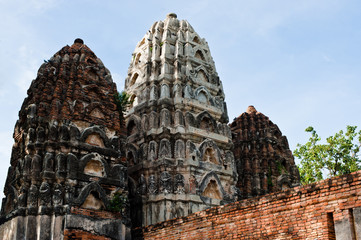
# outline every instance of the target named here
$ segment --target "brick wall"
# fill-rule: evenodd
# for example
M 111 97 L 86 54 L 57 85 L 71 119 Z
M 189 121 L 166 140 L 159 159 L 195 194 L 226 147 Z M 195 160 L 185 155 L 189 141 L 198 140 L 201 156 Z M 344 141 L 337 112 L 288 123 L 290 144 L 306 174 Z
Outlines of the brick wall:
M 316 183 L 266 195 L 241 201 L 195 213 L 186 217 L 173 219 L 157 224 L 134 230 L 133 239 L 193 239 L 313 239 L 352 239 L 361 239 L 361 170 L 354 173 L 321 181 Z
M 103 240 L 119 240 L 130 239 L 130 228 L 124 225 L 120 213 L 114 213 L 106 211 L 86 209 L 77 207 L 72 207 L 70 213 L 65 216 L 63 230 L 64 228 L 64 240 L 76 240 L 80 239 Z
M 64 233 L 64 240 L 86 240 L 84 239 L 91 240 L 111 240 L 111 238 L 109 238 L 102 236 L 98 236 L 93 233 L 85 232 L 87 231 L 77 230 L 65 230 Z
M 78 207 L 72 207 L 70 213 L 76 215 L 81 215 L 95 218 L 108 219 L 119 219 L 121 218 L 121 214 L 119 213 L 112 212 L 100 210 L 87 209 Z

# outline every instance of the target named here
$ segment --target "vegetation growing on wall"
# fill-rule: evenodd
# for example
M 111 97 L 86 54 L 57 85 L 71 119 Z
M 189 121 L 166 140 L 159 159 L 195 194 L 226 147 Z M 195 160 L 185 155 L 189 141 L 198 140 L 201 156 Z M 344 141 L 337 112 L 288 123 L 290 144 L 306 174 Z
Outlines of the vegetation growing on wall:
M 110 201 L 109 211 L 116 212 L 124 213 L 128 204 L 128 199 L 126 194 L 120 193 L 118 192 L 114 194 L 112 199 Z
M 132 104 L 132 102 L 130 99 L 130 95 L 128 94 L 124 91 L 121 92 L 117 92 L 114 96 L 115 103 L 117 107 L 117 112 L 118 110 L 119 114 L 120 123 L 123 124 L 124 120 L 124 114 L 128 106 Z

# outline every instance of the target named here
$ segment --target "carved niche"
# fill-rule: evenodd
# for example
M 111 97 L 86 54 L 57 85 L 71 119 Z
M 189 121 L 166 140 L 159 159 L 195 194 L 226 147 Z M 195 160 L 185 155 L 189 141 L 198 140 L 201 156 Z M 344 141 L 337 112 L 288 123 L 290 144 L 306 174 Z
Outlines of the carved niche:
M 174 155 L 175 153 L 175 158 L 185 158 L 185 145 L 183 140 L 179 139 L 178 139 L 175 144 L 175 148 Z
M 165 171 L 161 173 L 160 178 L 160 184 L 159 188 L 160 192 L 166 194 L 172 193 L 172 178 L 170 174 L 167 172 Z
M 179 174 L 178 173 L 175 177 L 174 189 L 174 193 L 179 194 L 184 194 L 185 192 L 185 180 L 183 175 Z
M 157 143 L 154 141 L 150 141 L 148 147 L 148 159 L 149 161 L 153 161 L 157 159 Z
M 155 175 L 150 175 L 148 181 L 148 193 L 152 195 L 157 194 L 158 192 L 157 182 L 156 179 Z
M 169 110 L 167 109 L 162 109 L 160 114 L 161 118 L 161 119 L 160 123 L 161 127 L 169 127 L 171 124 L 171 114 Z
M 159 159 L 170 158 L 172 157 L 171 146 L 171 144 L 169 140 L 167 139 L 162 139 L 160 143 L 159 150 Z

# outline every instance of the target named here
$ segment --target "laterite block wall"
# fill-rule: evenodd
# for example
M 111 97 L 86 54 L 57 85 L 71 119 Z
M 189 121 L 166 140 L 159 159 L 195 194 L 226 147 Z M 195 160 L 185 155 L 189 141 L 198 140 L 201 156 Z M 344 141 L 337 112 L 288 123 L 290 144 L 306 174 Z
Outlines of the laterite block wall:
M 324 180 L 316 183 L 291 189 L 237 202 L 195 213 L 186 217 L 173 219 L 157 224 L 137 229 L 133 233 L 133 239 L 165 239 L 169 240 L 176 239 L 289 239 L 336 239 L 361 239 L 361 171 L 350 174 Z

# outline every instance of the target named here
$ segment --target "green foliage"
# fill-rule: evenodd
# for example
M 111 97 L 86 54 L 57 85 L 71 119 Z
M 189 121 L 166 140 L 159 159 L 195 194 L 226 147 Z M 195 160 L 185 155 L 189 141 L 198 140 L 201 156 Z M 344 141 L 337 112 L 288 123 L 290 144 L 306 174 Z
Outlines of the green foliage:
M 286 174 L 288 173 L 286 169 L 282 164 L 280 161 L 276 160 L 276 164 L 277 168 L 279 174 Z
M 130 100 L 130 94 L 129 96 L 126 92 L 122 91 L 121 93 L 117 92 L 114 96 L 115 103 L 117 107 L 117 111 L 119 112 L 119 116 L 121 124 L 123 124 L 124 116 L 124 114 L 128 106 L 132 104 L 132 100 Z
M 160 42 L 160 47 L 162 47 L 164 43 L 165 42 Z
M 109 211 L 116 212 L 118 212 L 123 213 L 127 207 L 128 201 L 127 195 L 120 193 L 118 193 L 118 192 L 114 194 L 112 199 L 110 201 Z
M 314 127 L 308 127 L 305 131 L 311 133 L 311 136 L 305 145 L 298 144 L 296 150 L 294 151 L 294 155 L 301 160 L 299 167 L 301 177 L 301 181 L 303 184 L 307 184 L 324 179 L 323 173 L 327 173 L 328 177 L 336 176 L 350 173 L 361 169 L 360 165 L 361 161 L 359 154 L 361 143 L 361 131 L 357 132 L 356 130 L 357 126 L 347 126 L 346 132 L 341 130 L 333 136 L 328 137 L 325 144 L 320 143 L 321 139 L 313 128 Z

